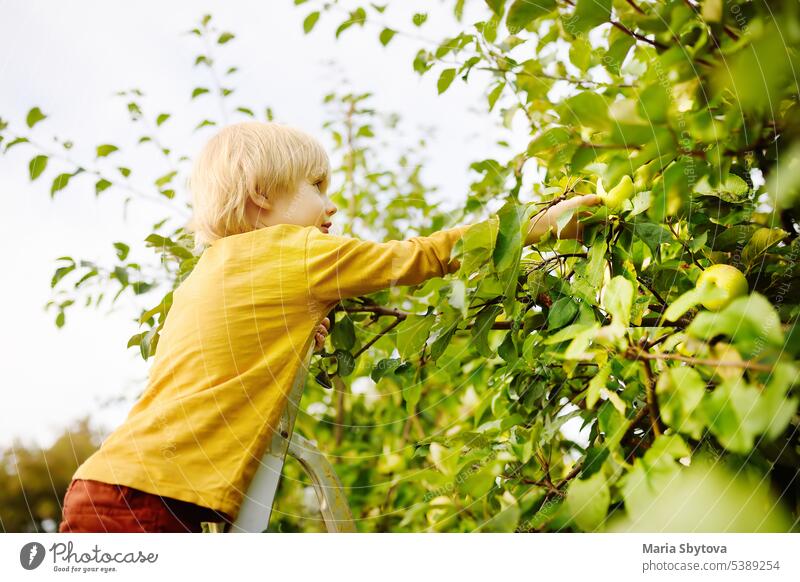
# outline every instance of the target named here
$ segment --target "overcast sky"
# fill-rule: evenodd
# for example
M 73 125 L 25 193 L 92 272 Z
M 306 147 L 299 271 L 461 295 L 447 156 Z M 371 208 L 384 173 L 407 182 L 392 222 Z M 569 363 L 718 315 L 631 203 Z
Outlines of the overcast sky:
M 129 122 L 124 101 L 113 93 L 138 86 L 147 95 L 142 101 L 146 114 L 169 110 L 175 117 L 163 126 L 165 138 L 176 150 L 192 156 L 214 130 L 190 131 L 210 102 L 189 99 L 192 87 L 209 82 L 204 69 L 193 67 L 194 58 L 202 48 L 195 36 L 184 34 L 206 13 L 213 14 L 213 23 L 237 36 L 219 55 L 222 64 L 241 67 L 235 78 L 236 101 L 260 110 L 271 106 L 278 120 L 323 136 L 323 96 L 330 91 L 343 91 L 347 82 L 354 92 L 374 92 L 373 108 L 401 114 L 403 134 L 414 137 L 421 127 L 434 127 L 437 132 L 428 149 L 427 182 L 440 187 L 439 196 L 452 202 L 462 201 L 475 174 L 467 168 L 473 160 L 505 154 L 492 143 L 512 136 L 491 122 L 478 83 L 464 84 L 457 80 L 443 97 L 437 96 L 435 74 L 420 77 L 412 69 L 413 56 L 419 48 L 434 48 L 423 40 L 397 35 L 386 49 L 378 43 L 379 23 L 351 28 L 337 42 L 333 34 L 343 15 L 324 16 L 311 36 L 303 35 L 302 21 L 311 8 L 294 6 L 292 0 L 204 2 L 192 1 L 113 3 L 98 1 L 58 1 L 20 2 L 0 0 L 0 116 L 11 123 L 10 130 L 23 131 L 26 112 L 36 104 L 49 116 L 32 131 L 37 141 L 53 148 L 52 136 L 75 141 L 72 157 L 92 164 L 96 144 L 112 142 L 129 151 L 141 132 Z M 68 313 L 65 328 L 54 327 L 55 311 L 45 312 L 44 305 L 55 296 L 48 285 L 59 256 L 66 255 L 113 264 L 112 241 L 141 241 L 154 221 L 167 215 L 167 208 L 145 201 L 133 201 L 123 219 L 122 193 L 108 191 L 96 199 L 89 175 L 51 200 L 48 187 L 59 166 L 53 163 L 41 181 L 29 182 L 27 165 L 35 150 L 22 144 L 0 159 L 0 191 L 5 205 L 0 217 L 3 271 L 0 300 L 3 307 L 0 366 L 4 398 L 0 413 L 0 446 L 8 445 L 14 436 L 46 447 L 65 426 L 90 411 L 96 428 L 109 432 L 123 420 L 135 397 L 145 386 L 149 365 L 126 342 L 137 329 L 133 319 L 156 298 L 121 299 L 113 311 L 78 308 Z M 383 21 L 410 34 L 438 41 L 457 31 L 449 14 L 451 3 L 406 0 L 390 4 Z M 141 157 L 141 183 L 146 186 L 164 170 L 164 160 Z M 430 19 L 419 29 L 410 24 L 411 13 L 428 8 Z M 101 402 L 121 396 L 127 399 L 101 411 Z M 134 247 L 131 256 L 146 260 L 148 251 Z

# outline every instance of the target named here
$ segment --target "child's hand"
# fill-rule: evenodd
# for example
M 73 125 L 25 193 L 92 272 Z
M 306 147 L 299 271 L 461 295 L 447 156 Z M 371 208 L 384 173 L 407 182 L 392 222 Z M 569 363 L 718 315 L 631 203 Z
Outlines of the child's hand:
M 577 196 L 564 200 L 533 216 L 530 222 L 531 226 L 524 245 L 534 244 L 545 237 L 548 231 L 562 239 L 580 239 L 582 231 L 577 220 L 579 216 L 575 213 L 557 236 L 557 222 L 562 214 L 579 206 L 594 206 L 600 204 L 603 200 L 598 196 L 593 194 Z
M 326 336 L 327 337 L 330 325 L 330 321 L 328 317 L 325 317 L 317 327 L 315 335 L 315 351 L 319 351 L 323 349 L 325 340 Z

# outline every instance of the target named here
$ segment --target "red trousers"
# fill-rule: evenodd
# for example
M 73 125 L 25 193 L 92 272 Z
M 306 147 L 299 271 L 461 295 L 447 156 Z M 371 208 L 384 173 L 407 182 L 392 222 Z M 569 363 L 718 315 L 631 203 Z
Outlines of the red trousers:
M 72 479 L 64 498 L 63 519 L 59 526 L 59 533 L 123 533 L 146 532 L 197 533 L 201 531 L 201 522 L 225 522 L 225 532 L 230 530 L 231 518 L 223 513 L 187 502 L 152 494 L 123 485 L 109 484 L 93 480 Z

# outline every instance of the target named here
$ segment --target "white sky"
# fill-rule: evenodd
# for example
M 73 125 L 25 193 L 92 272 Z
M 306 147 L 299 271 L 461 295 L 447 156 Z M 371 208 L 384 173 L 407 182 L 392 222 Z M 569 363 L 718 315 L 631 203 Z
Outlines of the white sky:
M 142 1 L 132 5 L 88 0 L 23 2 L 0 0 L 0 116 L 20 132 L 28 109 L 37 104 L 49 117 L 32 131 L 39 142 L 48 143 L 54 135 L 76 141 L 73 158 L 92 163 L 96 144 L 112 142 L 129 151 L 142 131 L 129 123 L 124 101 L 112 94 L 136 86 L 145 92 L 144 113 L 173 112 L 173 119 L 164 126 L 165 140 L 178 151 L 191 156 L 213 132 L 213 127 L 189 136 L 204 110 L 216 113 L 215 108 L 189 98 L 193 86 L 207 84 L 206 69 L 191 66 L 201 47 L 196 37 L 184 34 L 208 11 L 216 25 L 237 35 L 219 55 L 223 65 L 239 65 L 234 103 L 252 106 L 259 114 L 269 105 L 280 120 L 321 136 L 325 119 L 321 98 L 330 91 L 344 91 L 343 78 L 349 81 L 354 92 L 373 92 L 372 107 L 401 115 L 404 135 L 413 137 L 420 127 L 436 127 L 437 139 L 429 140 L 426 182 L 439 186 L 441 197 L 454 202 L 462 200 L 476 174 L 468 169 L 470 162 L 494 155 L 504 161 L 507 154 L 493 142 L 513 137 L 490 121 L 479 82 L 466 85 L 457 78 L 444 96 L 437 96 L 435 71 L 419 78 L 410 65 L 418 49 L 435 47 L 397 35 L 385 50 L 377 41 L 380 25 L 353 26 L 336 42 L 333 32 L 344 16 L 324 15 L 311 36 L 302 34 L 302 20 L 311 8 L 293 6 L 292 0 L 246 1 Z M 133 319 L 160 296 L 151 294 L 142 299 L 120 299 L 113 313 L 106 307 L 68 311 L 66 326 L 60 330 L 54 326 L 55 311 L 44 312 L 44 305 L 53 297 L 49 284 L 57 257 L 65 255 L 113 264 L 112 241 L 141 242 L 155 221 L 166 216 L 164 207 L 133 201 L 123 221 L 122 194 L 109 189 L 97 200 L 89 177 L 50 199 L 48 188 L 58 166 L 52 165 L 38 182 L 29 183 L 27 165 L 34 151 L 22 144 L 0 159 L 0 192 L 3 202 L 0 225 L 3 283 L 0 287 L 3 332 L 0 336 L 0 372 L 4 402 L 0 412 L 0 446 L 8 445 L 14 436 L 46 447 L 65 426 L 91 410 L 95 426 L 109 432 L 123 420 L 136 395 L 145 388 L 148 366 L 126 342 L 137 329 Z M 403 31 L 437 40 L 455 32 L 449 3 L 405 0 L 391 3 L 382 20 Z M 141 157 L 142 187 L 164 172 L 162 159 Z M 419 30 L 410 23 L 410 14 L 427 8 L 431 12 L 428 22 Z M 101 411 L 100 402 L 121 396 L 127 399 Z M 132 249 L 131 259 L 152 257 L 141 247 Z M 338 70 L 323 64 L 328 59 L 338 62 Z

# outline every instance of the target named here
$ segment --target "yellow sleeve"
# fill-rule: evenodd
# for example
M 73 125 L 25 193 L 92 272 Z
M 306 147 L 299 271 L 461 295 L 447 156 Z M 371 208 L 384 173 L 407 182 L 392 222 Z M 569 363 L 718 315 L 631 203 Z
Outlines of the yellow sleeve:
M 324 233 L 315 228 L 310 229 L 306 242 L 306 266 L 310 295 L 321 302 L 332 302 L 375 292 L 398 285 L 416 285 L 434 277 L 441 277 L 459 269 L 459 261 L 450 259 L 452 248 L 471 225 L 463 225 L 453 228 L 439 231 L 429 236 L 420 236 L 401 241 L 394 240 L 380 243 Z

